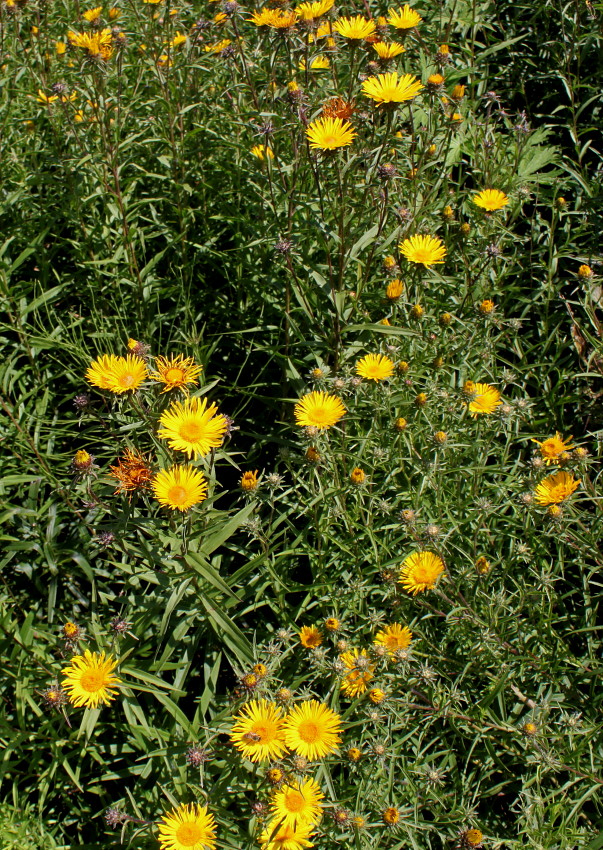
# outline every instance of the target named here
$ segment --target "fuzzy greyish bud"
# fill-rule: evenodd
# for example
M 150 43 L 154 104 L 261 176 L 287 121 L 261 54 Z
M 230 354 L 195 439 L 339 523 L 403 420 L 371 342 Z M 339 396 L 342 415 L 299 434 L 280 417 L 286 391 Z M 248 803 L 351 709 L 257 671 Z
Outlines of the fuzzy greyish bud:
M 211 754 L 205 749 L 194 743 L 187 751 L 185 755 L 186 760 L 192 767 L 198 767 L 210 760 Z
M 101 531 L 96 534 L 96 538 L 98 543 L 101 548 L 107 548 L 112 545 L 115 539 L 114 533 L 110 531 Z
M 124 823 L 128 818 L 128 816 L 115 807 L 111 807 L 106 810 L 104 818 L 106 823 L 108 827 L 114 828 Z
M 486 248 L 486 255 L 491 258 L 497 258 L 501 256 L 502 252 L 501 248 L 497 245 L 491 242 Z

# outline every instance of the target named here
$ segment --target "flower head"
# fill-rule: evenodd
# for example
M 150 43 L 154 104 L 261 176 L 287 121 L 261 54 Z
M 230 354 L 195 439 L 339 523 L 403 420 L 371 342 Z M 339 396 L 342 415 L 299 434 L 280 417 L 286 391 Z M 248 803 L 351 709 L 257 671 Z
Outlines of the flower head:
M 322 117 L 311 122 L 306 131 L 306 135 L 309 141 L 311 148 L 323 150 L 333 150 L 351 145 L 356 134 L 352 126 L 349 122 L 336 117 Z
M 310 760 L 320 759 L 336 751 L 338 745 L 340 741 L 341 723 L 340 716 L 327 706 L 314 700 L 299 703 L 291 710 L 285 721 L 284 733 L 287 746 L 301 756 Z
M 324 797 L 317 782 L 311 777 L 298 782 L 294 781 L 284 785 L 272 795 L 271 810 L 275 821 L 282 821 L 283 825 L 295 828 L 298 823 L 307 824 L 314 824 L 320 819 L 322 812 L 322 801 Z
M 544 479 L 536 486 L 534 494 L 535 501 L 542 506 L 561 503 L 571 496 L 581 483 L 581 479 L 574 479 L 572 474 L 562 470 L 548 476 Z
M 235 716 L 230 738 L 235 747 L 247 758 L 254 762 L 280 759 L 286 750 L 283 715 L 281 709 L 274 704 L 265 700 L 254 700 L 247 703 L 239 714 Z
M 182 389 L 186 391 L 187 385 L 192 384 L 198 384 L 198 376 L 202 370 L 202 366 L 195 365 L 192 357 L 186 357 L 182 355 L 178 355 L 169 357 L 161 356 L 156 359 L 156 371 L 150 373 L 149 377 L 153 380 L 163 384 L 162 394 L 174 389 Z
M 260 842 L 262 846 L 262 850 L 302 850 L 305 848 L 314 847 L 313 843 L 308 840 L 311 836 L 312 830 L 312 824 L 299 822 L 294 826 L 282 824 L 278 818 L 273 819 L 275 820 L 270 821 L 260 837 Z
M 384 810 L 382 816 L 383 822 L 387 825 L 392 826 L 396 825 L 400 819 L 400 811 L 395 807 L 389 807 Z
M 261 161 L 265 161 L 267 159 L 274 159 L 274 153 L 270 146 L 263 144 L 258 144 L 251 148 L 250 153 L 254 156 Z
M 149 489 L 153 474 L 147 458 L 135 449 L 126 448 L 122 457 L 118 459 L 118 465 L 110 467 L 109 477 L 115 478 L 118 482 L 115 494 L 130 494 L 136 491 Z
M 363 378 L 377 382 L 384 380 L 392 376 L 394 372 L 394 362 L 389 358 L 383 355 L 377 354 L 369 354 L 356 362 L 356 373 Z
M 208 454 L 211 449 L 221 446 L 223 439 L 228 427 L 228 423 L 224 415 L 218 413 L 218 407 L 213 403 L 209 405 L 206 396 L 201 399 L 195 397 L 190 399 L 186 399 L 183 403 L 175 401 L 163 412 L 160 418 L 160 424 L 164 427 L 158 431 L 159 437 L 167 440 L 172 449 L 186 453 L 190 457 L 196 458 Z
M 92 59 L 107 61 L 110 59 L 113 53 L 111 28 L 107 27 L 99 31 L 88 33 L 69 32 L 67 37 L 70 44 L 85 51 L 87 56 Z
M 402 242 L 399 247 L 400 253 L 410 262 L 417 264 L 421 264 L 427 267 L 437 264 L 443 263 L 446 256 L 446 249 L 442 241 L 439 237 L 435 237 L 428 235 L 415 234 Z
M 341 18 L 333 23 L 333 30 L 343 37 L 351 41 L 360 41 L 371 36 L 375 33 L 376 27 L 374 21 L 366 19 L 359 15 L 358 16 Z
M 566 441 L 559 432 L 556 432 L 554 437 L 551 437 L 541 442 L 535 439 L 531 440 L 539 446 L 539 452 L 546 465 L 550 465 L 555 463 L 563 453 L 576 447 L 569 443 L 573 437 L 569 436 Z
M 366 691 L 368 684 L 373 679 L 374 665 L 370 665 L 367 653 L 363 650 L 353 649 L 353 650 L 342 653 L 339 659 L 342 661 L 346 671 L 341 683 L 341 689 L 344 694 L 350 697 L 356 697 L 362 694 Z
M 377 53 L 380 59 L 385 60 L 390 60 L 400 55 L 405 52 L 405 47 L 401 44 L 397 42 L 386 43 L 384 42 L 375 42 L 372 46 Z
M 350 475 L 350 479 L 351 483 L 357 486 L 361 485 L 365 482 L 366 474 L 363 469 L 359 467 L 355 467 L 352 471 Z
M 493 189 L 485 189 L 473 196 L 473 203 L 477 206 L 489 212 L 497 211 L 501 209 L 509 203 L 509 199 L 505 193 L 499 190 Z
M 89 383 L 102 389 L 106 389 L 115 394 L 120 394 L 137 389 L 147 377 L 148 373 L 146 365 L 143 359 L 132 354 L 125 357 L 120 357 L 113 355 L 102 355 L 97 360 L 92 362 L 86 373 L 86 378 Z
M 432 589 L 445 569 L 442 559 L 433 553 L 428 551 L 411 553 L 402 563 L 399 581 L 407 592 L 414 595 L 427 589 Z
M 309 627 L 305 626 L 300 629 L 299 638 L 301 645 L 305 648 L 309 648 L 313 649 L 318 647 L 322 644 L 323 640 L 322 634 L 318 628 L 314 626 Z
M 502 404 L 500 391 L 489 384 L 468 382 L 465 386 L 470 383 L 471 385 L 471 394 L 468 408 L 470 413 L 475 417 L 480 414 L 491 414 Z
M 396 652 L 400 650 L 406 649 L 410 646 L 412 639 L 412 633 L 407 627 L 397 623 L 393 623 L 380 630 L 376 635 L 374 641 L 375 646 L 384 646 L 390 657 L 394 657 Z
M 298 15 L 301 20 L 308 21 L 316 20 L 326 14 L 334 6 L 334 0 L 308 0 L 299 4 L 296 8 Z
M 365 95 L 375 101 L 379 105 L 402 102 L 413 99 L 425 86 L 414 76 L 409 74 L 399 76 L 396 71 L 368 78 L 362 85 L 362 90 Z
M 314 391 L 302 397 L 295 405 L 294 413 L 297 425 L 301 427 L 315 427 L 321 429 L 328 429 L 337 423 L 346 413 L 346 409 L 340 399 L 336 396 L 321 392 Z
M 62 685 L 68 696 L 70 702 L 77 707 L 87 707 L 96 708 L 101 704 L 108 705 L 115 697 L 116 687 L 121 681 L 113 672 L 118 662 L 110 655 L 106 656 L 104 652 L 98 653 L 93 653 L 86 649 L 83 655 L 77 655 L 72 658 L 69 665 L 61 671 L 65 677 L 62 681 Z
M 255 491 L 258 487 L 258 470 L 253 471 L 247 471 L 243 472 L 240 483 L 241 488 L 245 492 L 251 492 Z
M 215 820 L 212 814 L 208 812 L 207 807 L 194 804 L 182 805 L 163 816 L 159 825 L 159 838 L 160 850 L 213 850 L 216 845 L 216 827 Z
M 405 6 L 396 10 L 390 10 L 387 20 L 389 24 L 398 29 L 404 30 L 411 29 L 419 25 L 423 18 L 413 9 L 407 3 Z
M 204 500 L 207 495 L 207 482 L 202 472 L 190 465 L 184 466 L 174 466 L 169 469 L 163 469 L 156 475 L 152 483 L 152 487 L 155 497 L 162 506 L 183 512 Z

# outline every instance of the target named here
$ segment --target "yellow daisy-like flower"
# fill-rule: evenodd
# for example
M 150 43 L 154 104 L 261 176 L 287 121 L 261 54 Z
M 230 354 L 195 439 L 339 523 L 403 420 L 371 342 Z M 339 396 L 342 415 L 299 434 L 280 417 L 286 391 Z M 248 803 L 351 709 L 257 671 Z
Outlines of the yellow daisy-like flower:
M 482 383 L 471 383 L 472 390 L 471 399 L 468 406 L 469 412 L 475 417 L 480 414 L 491 414 L 502 404 L 500 392 L 494 387 L 488 384 Z
M 107 655 L 103 652 L 95 654 L 86 649 L 83 655 L 77 655 L 72 658 L 69 665 L 61 670 L 65 677 L 61 683 L 68 696 L 70 703 L 77 707 L 86 707 L 95 708 L 102 704 L 107 705 L 114 699 L 117 692 L 116 687 L 121 681 L 113 672 L 118 663 L 111 655 Z
M 281 825 L 279 819 L 273 819 L 267 826 L 260 836 L 260 842 L 262 846 L 262 850 L 300 850 L 314 846 L 314 844 L 308 840 L 312 835 L 312 824 L 300 823 L 295 827 L 288 825 Z
M 374 34 L 376 29 L 375 21 L 365 19 L 364 17 L 358 15 L 353 17 L 344 17 L 334 22 L 333 27 L 334 31 L 350 41 L 360 41 Z
M 347 412 L 341 400 L 336 396 L 321 392 L 314 391 L 302 397 L 295 405 L 294 412 L 297 425 L 301 427 L 315 427 L 321 429 L 327 429 L 335 425 Z
M 231 39 L 223 39 L 215 43 L 204 45 L 204 52 L 212 54 L 216 54 L 220 53 L 228 47 L 231 43 Z
M 565 440 L 558 431 L 553 438 L 551 437 L 541 442 L 535 439 L 531 440 L 538 445 L 540 454 L 546 465 L 550 465 L 556 462 L 560 455 L 565 452 L 575 448 L 575 445 L 571 444 L 571 436 Z
M 575 479 L 572 474 L 565 471 L 559 471 L 548 476 L 536 486 L 534 494 L 535 501 L 541 506 L 545 506 L 561 503 L 571 496 L 581 483 L 581 479 Z
M 156 359 L 156 371 L 150 373 L 149 377 L 153 380 L 163 383 L 164 387 L 161 391 L 162 394 L 176 388 L 185 390 L 188 384 L 198 384 L 198 376 L 202 370 L 202 366 L 195 365 L 192 357 L 185 357 L 183 354 L 169 357 L 161 356 Z
M 182 805 L 163 816 L 159 825 L 159 838 L 160 850 L 213 850 L 216 845 L 216 824 L 213 815 L 207 811 L 207 807 L 193 803 L 189 805 Z
M 328 58 L 324 56 L 316 56 L 310 61 L 309 68 L 311 70 L 327 70 L 330 66 L 330 62 Z M 300 70 L 306 70 L 306 60 L 302 57 L 299 62 L 298 66 Z
M 397 10 L 390 10 L 387 20 L 389 24 L 398 29 L 404 30 L 411 29 L 419 25 L 423 19 L 418 13 L 407 4 L 404 7 Z
M 265 700 L 253 700 L 246 704 L 239 714 L 235 716 L 230 738 L 235 747 L 247 758 L 254 762 L 279 759 L 285 753 L 286 749 L 283 715 L 281 709 L 274 704 Z
M 368 380 L 372 380 L 376 382 L 381 381 L 392 376 L 395 366 L 393 361 L 389 358 L 383 355 L 377 354 L 369 354 L 356 362 L 356 373 L 360 376 Z
M 317 648 L 322 644 L 323 640 L 322 634 L 318 628 L 314 626 L 309 627 L 305 626 L 300 630 L 299 637 L 301 645 L 305 648 Z
M 390 60 L 400 55 L 405 52 L 405 47 L 401 44 L 397 42 L 388 43 L 382 42 L 377 42 L 372 45 L 381 60 Z
M 145 361 L 141 358 L 135 355 L 128 355 L 125 357 L 118 357 L 113 365 L 110 383 L 107 389 L 116 394 L 122 394 L 126 392 L 136 390 L 148 376 L 148 370 Z
M 322 117 L 310 123 L 306 131 L 306 136 L 312 149 L 329 150 L 333 150 L 351 145 L 356 134 L 350 122 L 341 119 L 336 117 Z
M 87 55 L 92 58 L 99 59 L 106 61 L 111 57 L 113 52 L 112 43 L 113 38 L 111 28 L 106 27 L 99 31 L 91 33 L 85 33 L 69 32 L 67 38 L 71 45 L 86 51 Z
M 175 466 L 169 469 L 161 470 L 155 477 L 152 484 L 152 488 L 156 499 L 165 507 L 183 512 L 204 500 L 207 495 L 207 483 L 203 473 L 192 466 Z
M 208 404 L 207 398 L 200 399 L 195 397 L 182 402 L 174 402 L 161 414 L 160 423 L 163 427 L 158 432 L 159 437 L 167 440 L 172 449 L 186 453 L 190 457 L 196 458 L 207 455 L 211 449 L 221 446 L 228 427 L 227 421 L 224 415 L 218 413 L 218 408 L 214 403 Z
M 431 552 L 425 551 L 412 553 L 402 563 L 399 581 L 407 592 L 414 595 L 427 589 L 432 589 L 440 576 L 445 570 L 444 563 L 440 557 Z
M 296 7 L 296 11 L 300 19 L 306 21 L 311 21 L 319 18 L 326 14 L 334 6 L 334 0 L 313 0 L 313 2 L 302 2 Z
M 272 17 L 273 10 L 266 8 L 262 8 L 261 10 L 252 12 L 252 14 L 248 21 L 255 24 L 258 27 L 264 26 L 268 26 L 270 21 Z
M 317 782 L 311 778 L 307 778 L 298 782 L 294 781 L 287 785 L 283 785 L 272 797 L 271 810 L 275 822 L 281 822 L 285 826 L 296 828 L 297 824 L 313 824 L 320 820 L 322 813 L 324 795 L 321 791 Z
M 86 373 L 86 380 L 92 385 L 104 389 L 109 389 L 112 379 L 112 375 L 113 369 L 119 358 L 115 355 L 102 355 L 96 360 L 92 362 Z
M 264 161 L 268 159 L 274 159 L 274 153 L 272 149 L 268 146 L 264 144 L 258 144 L 253 147 L 250 151 L 251 154 L 261 161 Z
M 340 659 L 343 663 L 347 671 L 343 678 L 340 686 L 343 693 L 352 698 L 356 697 L 362 694 L 366 691 L 368 684 L 373 679 L 374 665 L 370 664 L 366 652 L 355 649 L 350 651 L 342 653 Z
M 298 17 L 296 10 L 282 10 L 274 9 L 271 13 L 267 21 L 267 25 L 272 28 L 278 30 L 283 30 L 291 28 L 297 23 Z
M 340 742 L 341 722 L 340 716 L 327 706 L 315 700 L 311 700 L 297 704 L 290 712 L 285 721 L 284 732 L 286 745 L 298 754 L 309 760 L 321 759 L 336 751 Z
M 410 646 L 412 639 L 412 632 L 406 627 L 398 623 L 394 623 L 387 626 L 376 634 L 374 641 L 375 646 L 382 646 L 386 648 L 389 655 L 393 657 L 397 651 L 406 649 Z
M 434 237 L 430 235 L 424 235 L 416 234 L 402 241 L 399 247 L 400 253 L 410 262 L 417 264 L 421 264 L 427 267 L 434 265 L 443 263 L 447 252 L 442 240 L 438 237 Z
M 485 189 L 475 195 L 472 200 L 475 205 L 489 212 L 493 212 L 501 209 L 509 203 L 509 199 L 505 193 L 499 190 L 493 189 Z
M 58 95 L 49 95 L 51 96 L 45 94 L 42 89 L 39 89 L 36 99 L 38 103 L 46 104 L 50 104 L 58 100 Z
M 86 21 L 91 23 L 99 21 L 102 11 L 102 5 L 85 11 L 82 14 L 82 16 Z
M 402 102 L 413 99 L 425 86 L 414 76 L 410 74 L 398 76 L 397 71 L 368 78 L 362 85 L 362 90 L 365 95 L 373 100 L 379 105 Z

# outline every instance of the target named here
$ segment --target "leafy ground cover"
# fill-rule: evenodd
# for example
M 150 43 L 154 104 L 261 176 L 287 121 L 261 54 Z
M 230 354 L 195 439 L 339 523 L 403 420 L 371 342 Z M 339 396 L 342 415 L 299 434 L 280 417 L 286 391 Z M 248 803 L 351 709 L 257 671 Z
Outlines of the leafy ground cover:
M 601 846 L 601 389 L 601 4 L 443 2 L 433 6 L 334 5 L 330 0 L 293 4 L 130 2 L 101 7 L 2 0 L 0 82 L 2 343 L 0 414 L 2 740 L 0 847 L 252 848 L 565 848 Z

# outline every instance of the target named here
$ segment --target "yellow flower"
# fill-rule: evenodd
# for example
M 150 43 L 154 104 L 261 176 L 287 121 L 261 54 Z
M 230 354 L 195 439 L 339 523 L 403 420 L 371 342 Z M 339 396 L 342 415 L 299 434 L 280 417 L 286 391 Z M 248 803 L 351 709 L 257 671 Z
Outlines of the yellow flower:
M 158 431 L 159 437 L 167 440 L 172 449 L 186 453 L 190 457 L 196 458 L 207 455 L 211 449 L 221 446 L 228 427 L 227 421 L 224 415 L 218 413 L 218 407 L 213 403 L 209 404 L 206 397 L 187 399 L 183 403 L 175 401 L 163 412 L 160 418 L 160 424 L 164 427 Z
M 339 118 L 327 117 L 323 117 L 311 122 L 306 131 L 306 135 L 312 149 L 329 150 L 333 150 L 351 145 L 356 135 L 355 131 L 350 123 Z
M 480 414 L 492 414 L 501 404 L 501 394 L 496 388 L 488 384 L 480 383 L 466 382 L 471 384 L 471 398 L 468 408 L 470 413 L 475 417 Z
M 171 48 L 175 49 L 187 42 L 187 36 L 179 32 L 177 32 L 175 36 L 168 42 Z
M 473 203 L 477 206 L 489 212 L 493 212 L 501 209 L 509 203 L 509 199 L 505 193 L 496 189 L 485 189 L 473 196 Z
M 343 693 L 348 696 L 353 698 L 362 694 L 366 691 L 368 684 L 373 679 L 374 665 L 370 664 L 368 657 L 365 651 L 354 650 L 342 653 L 340 659 L 343 663 L 347 671 L 342 680 L 340 687 Z
M 147 376 L 147 368 L 143 359 L 129 354 L 126 358 L 113 355 L 102 355 L 97 360 L 92 362 L 86 373 L 86 378 L 89 383 L 102 389 L 106 389 L 116 394 L 121 394 L 130 390 L 136 390 Z
M 183 354 L 169 357 L 161 356 L 156 359 L 156 371 L 149 374 L 150 379 L 156 381 L 163 383 L 164 387 L 161 391 L 162 394 L 176 388 L 185 390 L 188 384 L 198 384 L 198 376 L 202 370 L 202 366 L 195 365 L 192 357 L 185 357 Z
M 478 311 L 483 315 L 489 315 L 493 313 L 496 308 L 495 303 L 490 299 L 484 299 L 478 306 Z
M 264 144 L 258 144 L 253 147 L 250 151 L 251 154 L 256 157 L 261 161 L 268 159 L 274 159 L 274 154 L 271 148 Z
M 341 626 L 339 619 L 335 617 L 330 617 L 325 620 L 325 628 L 331 632 L 335 632 L 339 630 Z
M 253 471 L 245 471 L 241 478 L 240 485 L 243 491 L 248 492 L 252 492 L 258 488 L 258 470 Z
M 590 266 L 586 264 L 584 264 L 579 267 L 578 272 L 578 277 L 582 280 L 587 280 L 591 279 L 594 275 L 594 273 Z
M 194 803 L 189 805 L 182 805 L 163 816 L 159 825 L 159 840 L 160 850 L 205 850 L 216 847 L 216 827 L 215 820 L 212 814 L 208 812 L 207 807 Z
M 376 633 L 374 641 L 374 645 L 385 647 L 390 657 L 394 657 L 397 651 L 406 649 L 410 646 L 412 639 L 412 633 L 407 627 L 397 623 L 393 623 Z
M 354 763 L 358 762 L 362 758 L 362 753 L 360 749 L 356 747 L 352 747 L 347 751 L 346 755 L 349 760 Z
M 73 458 L 72 465 L 75 470 L 79 472 L 83 472 L 88 470 L 92 467 L 93 461 L 93 457 L 85 450 L 78 450 Z
M 249 22 L 254 23 L 257 27 L 264 26 L 268 26 L 270 21 L 272 17 L 273 11 L 267 8 L 263 8 L 259 11 L 253 11 L 251 18 L 247 19 Z
M 356 485 L 360 485 L 364 483 L 366 476 L 365 472 L 361 468 L 355 467 L 350 475 L 350 480 L 352 484 Z
M 338 397 L 322 392 L 314 391 L 302 397 L 295 405 L 294 413 L 297 425 L 301 427 L 315 427 L 321 429 L 328 429 L 337 423 L 346 413 L 346 409 Z
M 305 648 L 317 648 L 322 644 L 323 640 L 320 630 L 314 626 L 311 627 L 305 626 L 300 630 L 299 637 L 301 645 Z
M 368 78 L 362 85 L 362 92 L 380 105 L 391 103 L 398 103 L 413 99 L 420 92 L 423 87 L 422 83 L 414 76 L 410 74 L 398 76 L 397 71 Z
M 382 42 L 377 42 L 372 45 L 374 49 L 382 60 L 390 60 L 400 55 L 405 52 L 405 47 L 401 44 L 397 42 L 388 43 Z
M 300 850 L 314 846 L 314 844 L 308 840 L 312 835 L 312 824 L 298 823 L 296 827 L 281 824 L 278 818 L 270 821 L 260 837 L 260 842 L 263 850 Z
M 220 53 L 231 44 L 231 39 L 223 39 L 216 43 L 204 45 L 204 52 L 213 54 Z
M 445 569 L 442 559 L 438 556 L 428 551 L 411 553 L 402 563 L 399 581 L 407 592 L 414 595 L 427 589 L 432 589 L 435 585 L 437 580 Z
M 274 704 L 265 700 L 252 700 L 243 707 L 240 713 L 233 718 L 235 722 L 231 730 L 230 740 L 238 750 L 242 752 L 244 756 L 254 762 L 280 759 L 286 750 L 283 715 L 281 709 Z
M 83 655 L 74 656 L 67 667 L 63 668 L 61 672 L 65 675 L 62 685 L 68 695 L 69 701 L 77 707 L 87 707 L 96 708 L 101 704 L 108 705 L 115 697 L 116 687 L 121 681 L 113 672 L 118 662 L 110 655 L 106 656 L 104 652 L 98 653 L 93 653 L 86 649 Z
M 72 46 L 85 50 L 91 58 L 99 59 L 106 61 L 110 58 L 113 52 L 112 43 L 112 30 L 107 27 L 97 32 L 91 33 L 85 33 L 69 32 L 67 38 Z
M 303 2 L 295 9 L 301 20 L 307 21 L 311 21 L 323 16 L 325 14 L 334 6 L 334 0 L 314 0 L 314 2 Z
M 402 242 L 399 247 L 400 253 L 410 262 L 417 264 L 421 264 L 427 267 L 437 264 L 443 263 L 446 256 L 446 249 L 442 241 L 439 237 L 435 237 L 428 235 L 415 234 Z
M 581 483 L 581 479 L 574 479 L 573 475 L 565 471 L 559 471 L 548 476 L 536 486 L 534 497 L 537 503 L 542 506 L 554 504 L 559 504 L 571 496 Z
M 386 288 L 386 296 L 388 300 L 393 301 L 397 300 L 402 294 L 404 286 L 403 281 L 397 278 L 389 282 Z
M 341 723 L 340 716 L 327 706 L 314 700 L 299 703 L 291 710 L 285 721 L 284 733 L 287 746 L 301 756 L 309 760 L 317 760 L 335 752 L 340 741 Z
M 327 70 L 330 66 L 330 62 L 328 58 L 324 56 L 316 56 L 310 61 L 309 70 Z M 298 66 L 300 70 L 305 70 L 306 66 L 306 60 L 302 57 L 299 62 Z
M 65 54 L 67 45 L 66 46 L 66 42 L 61 41 L 57 41 L 56 43 L 55 41 L 55 48 L 56 54 L 60 56 Z
M 394 371 L 394 364 L 392 360 L 384 355 L 374 354 L 369 354 L 356 362 L 356 373 L 363 378 L 377 382 L 385 379 L 391 377 Z
M 152 487 L 155 497 L 162 506 L 183 512 L 204 500 L 207 495 L 207 483 L 203 473 L 188 464 L 187 466 L 175 466 L 160 471 L 153 480 Z
M 310 777 L 300 781 L 293 781 L 289 784 L 285 784 L 273 794 L 271 805 L 271 812 L 275 822 L 281 822 L 285 826 L 290 826 L 295 829 L 298 823 L 305 824 L 313 824 L 320 820 L 322 812 L 324 795 L 321 791 L 317 782 Z
M 387 825 L 391 826 L 395 825 L 399 822 L 400 818 L 400 814 L 399 810 L 395 807 L 389 807 L 384 810 L 382 816 L 383 822 Z
M 264 24 L 274 29 L 281 30 L 285 30 L 294 26 L 298 19 L 297 11 L 291 10 L 282 10 L 272 10 L 265 18 Z
M 402 417 L 400 417 L 395 420 L 394 426 L 395 430 L 401 432 L 405 430 L 408 424 L 406 419 Z
M 382 703 L 387 697 L 386 693 L 382 689 L 378 688 L 374 688 L 369 691 L 369 699 L 373 704 L 378 705 Z
M 560 433 L 556 432 L 555 436 L 540 442 L 535 439 L 531 440 L 538 445 L 540 454 L 546 465 L 553 464 L 559 457 L 563 453 L 576 447 L 570 443 L 572 438 L 571 436 L 566 439 L 562 438 Z
M 407 3 L 404 7 L 397 10 L 390 10 L 388 17 L 388 23 L 395 27 L 395 28 L 404 30 L 411 29 L 419 25 L 423 18 L 413 9 Z
M 334 31 L 350 41 L 360 41 L 374 34 L 376 29 L 374 21 L 366 19 L 360 15 L 352 17 L 347 17 L 341 18 L 334 22 L 333 27 Z
M 49 96 L 44 93 L 43 90 L 39 89 L 36 99 L 38 103 L 46 104 L 50 104 L 58 100 L 58 95 L 53 95 Z
M 461 843 L 463 847 L 471 849 L 472 848 L 478 848 L 482 846 L 483 835 L 480 829 L 475 828 L 471 828 L 462 833 L 461 838 Z
M 102 6 L 98 7 L 95 7 L 91 9 L 87 10 L 82 13 L 82 17 L 89 23 L 97 22 L 101 16 L 102 10 Z
M 479 556 L 475 562 L 475 566 L 477 571 L 479 575 L 487 575 L 491 569 L 491 565 L 485 556 Z

